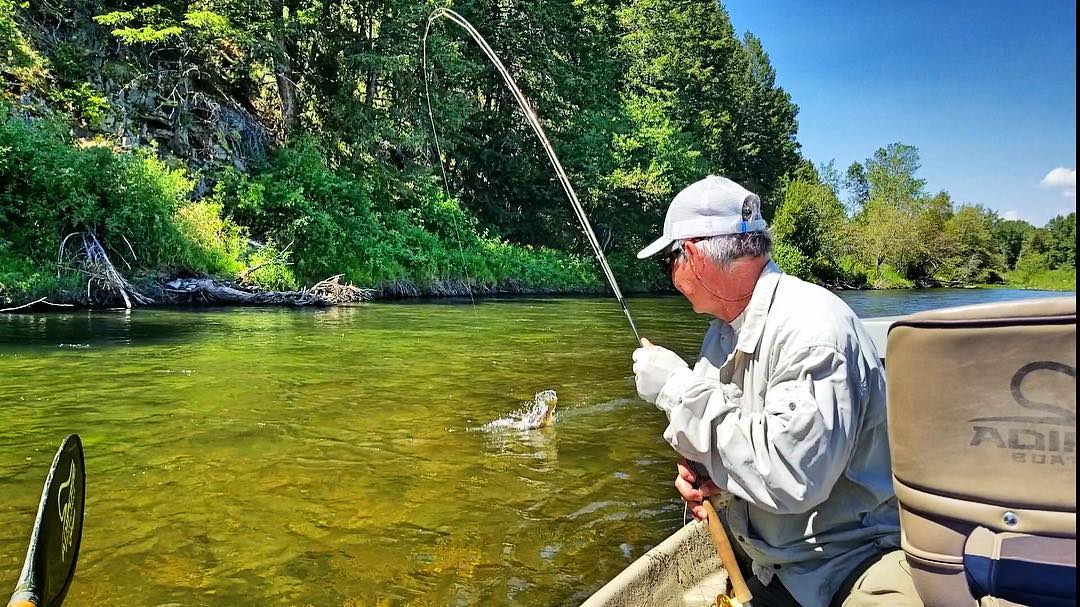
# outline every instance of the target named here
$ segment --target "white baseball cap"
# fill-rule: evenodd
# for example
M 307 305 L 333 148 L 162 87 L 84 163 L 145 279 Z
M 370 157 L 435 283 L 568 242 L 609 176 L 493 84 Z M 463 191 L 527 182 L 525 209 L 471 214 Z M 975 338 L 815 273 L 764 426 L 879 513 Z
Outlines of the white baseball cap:
M 767 226 L 761 214 L 759 197 L 733 181 L 723 177 L 711 175 L 686 187 L 675 196 L 667 211 L 662 236 L 640 251 L 636 257 L 643 259 L 664 251 L 680 240 L 759 231 L 765 230 Z M 744 208 L 748 210 L 747 219 L 744 219 Z

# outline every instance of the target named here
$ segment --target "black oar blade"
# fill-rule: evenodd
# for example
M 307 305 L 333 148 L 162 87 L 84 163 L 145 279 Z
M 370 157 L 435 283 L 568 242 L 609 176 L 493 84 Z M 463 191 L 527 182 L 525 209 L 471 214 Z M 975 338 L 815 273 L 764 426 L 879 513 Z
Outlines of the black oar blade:
M 72 434 L 65 439 L 55 457 L 46 479 L 25 562 L 14 594 L 9 605 L 30 605 L 38 607 L 59 607 L 67 593 L 74 575 L 81 542 L 85 497 L 85 466 L 81 441 L 78 435 Z

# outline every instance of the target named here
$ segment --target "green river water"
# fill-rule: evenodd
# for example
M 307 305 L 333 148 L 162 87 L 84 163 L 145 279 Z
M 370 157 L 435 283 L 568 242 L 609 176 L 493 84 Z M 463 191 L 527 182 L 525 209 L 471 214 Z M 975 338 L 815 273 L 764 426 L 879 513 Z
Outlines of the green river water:
M 366 304 L 326 309 L 137 310 L 0 316 L 0 591 L 12 589 L 23 559 L 44 475 L 62 436 L 75 431 L 84 439 L 88 479 L 85 532 L 77 575 L 66 604 L 145 606 L 575 605 L 682 524 L 683 509 L 673 488 L 675 453 L 662 441 L 663 415 L 636 397 L 630 368 L 634 339 L 613 298 L 549 298 Z M 635 297 L 629 302 L 644 336 L 691 358 L 707 324 L 680 297 Z M 937 306 L 1049 295 L 1011 290 L 937 290 L 909 292 L 843 292 L 860 316 L 893 315 Z M 557 389 L 560 405 L 554 426 L 534 431 L 481 431 L 476 428 L 514 411 L 542 389 Z

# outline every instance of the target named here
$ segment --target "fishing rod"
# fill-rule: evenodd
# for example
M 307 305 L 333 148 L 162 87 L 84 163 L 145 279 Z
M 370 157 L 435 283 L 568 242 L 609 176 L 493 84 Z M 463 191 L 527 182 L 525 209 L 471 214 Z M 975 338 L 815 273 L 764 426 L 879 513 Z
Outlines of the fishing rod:
M 439 8 L 432 13 L 427 22 L 422 41 L 422 56 L 425 94 L 428 112 L 445 187 L 449 196 L 449 188 L 447 176 L 441 160 L 443 156 L 434 119 L 428 80 L 427 63 L 427 40 L 430 29 L 436 19 L 445 18 L 463 28 L 474 40 L 500 73 L 533 130 L 541 142 L 561 184 L 571 204 L 605 276 L 629 323 L 637 344 L 642 341 L 635 322 L 592 227 L 577 196 L 540 123 L 534 110 L 518 87 L 506 68 L 480 33 L 458 13 L 447 8 Z

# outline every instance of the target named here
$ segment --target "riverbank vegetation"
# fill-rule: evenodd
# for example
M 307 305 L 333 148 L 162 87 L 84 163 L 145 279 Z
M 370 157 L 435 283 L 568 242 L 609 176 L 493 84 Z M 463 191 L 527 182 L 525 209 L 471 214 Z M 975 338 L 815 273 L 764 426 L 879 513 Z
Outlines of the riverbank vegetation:
M 928 193 L 925 181 L 918 176 L 920 161 L 917 148 L 902 144 L 892 144 L 879 149 L 862 163 L 852 163 L 842 176 L 831 163 L 817 168 L 805 165 L 796 170 L 794 178 L 786 187 L 773 226 L 777 241 L 776 259 L 787 271 L 804 278 L 839 287 L 872 288 L 903 288 L 933 286 L 968 286 L 994 284 L 1053 290 L 1075 290 L 1076 249 L 1075 213 L 1056 217 L 1039 229 L 1022 220 L 1009 220 L 978 204 L 955 204 L 947 192 Z
M 68 237 L 91 238 L 133 285 L 160 284 L 174 277 L 215 276 L 245 288 L 294 289 L 335 275 L 385 296 L 479 292 L 599 292 L 605 288 L 571 209 L 513 99 L 473 43 L 448 25 L 434 24 L 428 47 L 433 116 L 444 154 L 437 154 L 425 102 L 420 39 L 434 3 L 375 0 L 276 0 L 263 4 L 229 0 L 0 2 L 0 306 L 43 296 L 87 303 L 93 275 Z M 756 36 L 736 34 L 725 11 L 713 1 L 589 0 L 509 4 L 480 0 L 453 5 L 489 39 L 538 111 L 623 287 L 631 291 L 671 287 L 657 261 L 637 261 L 632 254 L 657 234 L 669 199 L 682 187 L 708 173 L 727 175 L 761 194 L 777 237 L 776 258 L 787 271 L 836 287 L 888 287 L 994 283 L 1075 289 L 1075 213 L 1036 227 L 927 190 L 914 146 L 889 144 L 844 171 L 802 157 L 797 139 L 797 106 L 777 82 L 767 54 Z

